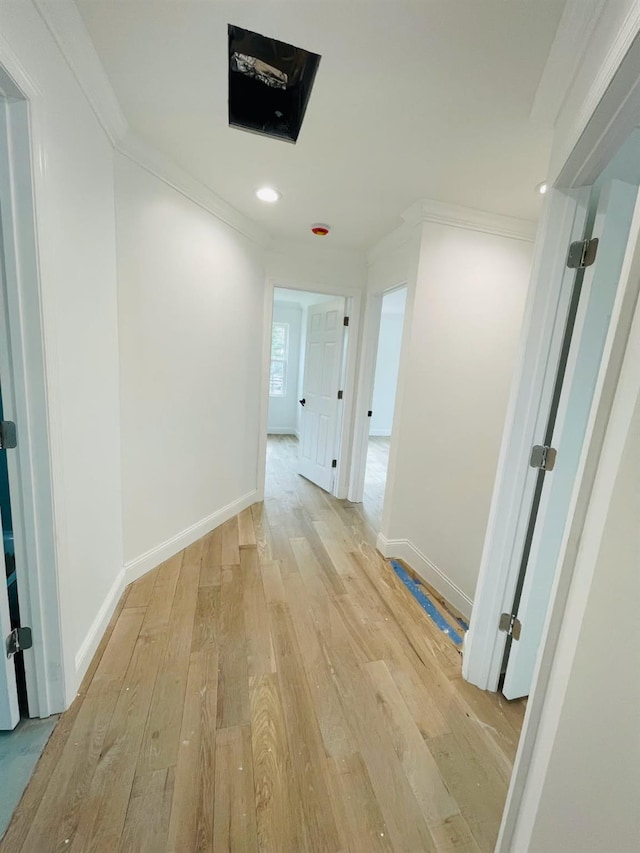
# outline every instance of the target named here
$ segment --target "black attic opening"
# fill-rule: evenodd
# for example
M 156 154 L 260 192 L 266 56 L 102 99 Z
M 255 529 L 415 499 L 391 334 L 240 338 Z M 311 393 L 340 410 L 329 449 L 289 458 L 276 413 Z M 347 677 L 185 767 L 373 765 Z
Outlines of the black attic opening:
M 295 143 L 299 134 L 320 59 L 319 55 L 233 25 L 228 25 L 229 61 L 229 125 L 246 130 Z

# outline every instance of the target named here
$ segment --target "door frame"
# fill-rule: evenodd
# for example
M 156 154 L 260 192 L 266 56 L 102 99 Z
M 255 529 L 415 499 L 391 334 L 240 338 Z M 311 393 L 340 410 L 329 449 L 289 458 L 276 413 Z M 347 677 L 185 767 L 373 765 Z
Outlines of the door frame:
M 346 315 L 350 318 L 346 332 L 346 352 L 343 366 L 344 384 L 343 404 L 335 481 L 332 496 L 346 499 L 352 462 L 358 352 L 360 341 L 360 326 L 362 291 L 356 288 L 349 288 L 313 281 L 286 281 L 281 278 L 267 277 L 264 298 L 264 320 L 263 331 L 260 421 L 257 480 L 257 501 L 264 500 L 265 488 L 269 398 L 269 374 L 271 355 L 271 331 L 273 316 L 274 290 L 281 288 L 344 298 Z
M 602 359 L 571 501 L 543 636 L 542 653 L 538 659 L 502 820 L 496 853 L 526 849 L 535 818 L 563 707 L 563 701 L 580 637 L 581 629 L 620 459 L 640 388 L 640 194 L 635 206 L 628 243 Z
M 382 302 L 385 295 L 403 288 L 407 288 L 407 300 L 403 319 L 402 340 L 389 455 L 391 459 L 399 395 L 400 378 L 404 368 L 410 318 L 409 303 L 410 291 L 408 279 L 379 290 L 367 292 L 360 364 L 360 373 L 358 385 L 359 400 L 355 426 L 352 467 L 349 484 L 348 499 L 353 502 L 362 502 L 366 475 L 366 465 L 370 422 L 367 413 L 372 407 L 373 394 L 382 314 Z
M 551 190 L 539 225 L 532 266 L 531 282 L 522 326 L 521 341 L 506 418 L 469 630 L 465 638 L 462 670 L 464 678 L 482 689 L 493 691 L 498 690 L 507 635 L 498 628 L 501 612 L 511 611 L 538 473 L 526 464 L 533 444 L 542 442 L 556 378 L 556 372 L 575 272 L 566 268 L 566 255 L 569 242 L 582 239 L 587 213 L 590 189 Z
M 22 623 L 31 626 L 33 633 L 33 649 L 24 656 L 30 716 L 45 717 L 62 711 L 66 707 L 64 667 L 55 531 L 48 380 L 45 364 L 44 311 L 39 272 L 39 245 L 37 227 L 38 188 L 45 180 L 44 134 L 38 108 L 39 92 L 8 46 L 0 40 L 0 200 L 2 216 L 5 306 L 10 364 L 5 366 L 10 387 L 4 397 L 5 417 L 17 422 L 19 445 L 8 454 L 16 560 L 16 571 Z
M 640 309 L 637 302 L 640 283 L 640 199 L 636 207 L 583 447 L 541 645 L 496 847 L 496 853 L 508 853 L 529 848 L 547 766 L 554 748 L 555 737 L 584 614 L 603 525 L 611 492 L 611 471 L 607 471 L 606 461 L 615 461 L 620 430 L 627 423 L 630 400 L 640 381 L 637 353 L 640 342 Z M 539 263 L 543 250 L 548 258 L 564 263 L 567 248 L 566 239 L 559 240 L 549 225 L 553 195 L 567 203 L 582 187 L 591 186 L 635 127 L 640 107 L 640 79 L 637 72 L 640 57 L 639 15 L 625 25 L 625 49 L 616 54 L 616 62 L 599 75 L 587 97 L 581 115 L 580 135 L 555 180 L 556 191 L 547 202 L 537 237 L 534 263 Z M 527 376 L 518 368 L 514 379 L 488 527 L 488 535 L 497 528 L 505 454 L 512 440 L 522 433 L 537 412 L 520 411 L 516 419 L 516 399 Z M 551 331 L 539 335 L 533 343 L 549 341 Z M 624 357 L 635 347 L 634 357 Z M 520 369 L 526 353 L 520 353 Z M 559 214 L 559 201 L 553 205 Z M 474 614 L 480 601 L 476 598 Z
M 581 229 L 573 227 L 580 209 L 588 204 L 589 189 L 636 126 L 640 105 L 640 81 L 637 70 L 640 59 L 640 36 L 635 38 L 608 85 L 594 104 L 591 115 L 546 199 L 536 238 L 530 291 L 524 317 L 520 352 L 517 360 L 506 419 L 469 631 L 465 639 L 463 662 L 463 677 L 481 689 L 498 690 L 505 636 L 498 631 L 499 615 L 511 606 L 517 580 L 518 561 L 511 558 L 523 541 L 535 478 L 522 464 L 542 432 L 540 424 L 546 416 L 557 361 L 554 357 L 553 332 L 558 319 L 564 316 L 565 302 L 572 277 L 566 275 L 565 261 L 569 241 L 582 239 Z M 552 291 L 548 282 L 562 280 L 562 287 Z

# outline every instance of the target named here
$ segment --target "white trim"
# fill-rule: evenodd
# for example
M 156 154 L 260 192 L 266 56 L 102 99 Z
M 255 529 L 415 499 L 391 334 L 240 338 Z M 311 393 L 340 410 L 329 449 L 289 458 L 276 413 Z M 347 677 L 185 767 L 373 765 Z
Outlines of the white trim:
M 390 253 L 403 247 L 415 235 L 414 223 L 409 222 L 405 222 L 383 237 L 367 250 L 366 258 L 368 267 L 372 265 Z
M 75 657 L 75 670 L 77 683 L 79 684 L 88 668 L 113 614 L 125 587 L 125 572 L 122 568 L 116 577 L 101 606 Z M 66 698 L 69 705 L 74 697 L 70 696 Z
M 145 141 L 131 130 L 114 90 L 80 14 L 73 0 L 34 0 L 35 6 L 56 43 L 101 126 L 115 149 L 216 217 L 264 248 L 269 244 L 271 237 L 263 228 L 225 201 L 201 181 L 192 176 L 173 160 Z
M 377 535 L 376 546 L 379 552 L 386 558 L 396 558 L 402 560 L 425 581 L 444 597 L 447 602 L 469 619 L 474 602 L 408 539 L 388 539 L 381 533 Z
M 258 500 L 257 491 L 253 490 L 197 522 L 132 560 L 125 563 L 124 570 L 125 584 L 131 583 L 207 534 L 217 527 L 249 507 Z
M 640 198 L 636 205 L 630 236 L 603 356 L 565 531 L 539 658 L 517 754 L 495 853 L 510 853 L 515 850 L 528 850 L 545 774 L 552 751 L 584 614 L 620 460 L 640 389 L 640 304 L 637 299 L 640 288 Z
M 500 614 L 512 605 L 537 475 L 526 463 L 532 446 L 541 441 L 546 425 L 569 302 L 575 274 L 566 268 L 566 254 L 569 243 L 582 237 L 589 193 L 587 189 L 566 194 L 553 189 L 545 201 L 523 322 L 519 354 L 515 368 L 475 595 L 475 608 L 465 643 L 462 677 L 484 690 L 497 690 L 506 636 L 498 630 Z
M 390 437 L 392 433 L 392 428 L 390 427 L 385 429 L 369 429 L 369 437 Z
M 604 61 L 600 64 L 598 72 L 578 113 L 572 130 L 568 135 L 563 156 L 559 160 L 564 164 L 575 158 L 574 149 L 586 130 L 593 117 L 597 116 L 603 99 L 614 79 L 620 72 L 624 65 L 630 58 L 628 54 L 640 29 L 640 3 L 634 2 L 611 44 Z M 607 160 L 615 153 L 616 147 L 608 152 Z M 635 76 L 637 79 L 637 64 L 630 63 L 635 66 Z M 614 114 L 612 121 L 617 121 L 618 116 Z M 580 159 L 587 160 L 580 153 Z M 567 168 L 565 164 L 562 173 Z
M 297 436 L 297 432 L 295 428 L 291 427 L 280 427 L 276 428 L 270 427 L 269 426 L 267 435 L 292 435 Z
M 604 5 L 604 0 L 567 0 L 541 77 L 537 89 L 530 115 L 530 119 L 550 127 L 554 126 L 573 82 L 583 57 L 587 51 L 590 39 Z
M 406 222 L 412 224 L 430 222 L 473 230 L 505 237 L 531 242 L 535 239 L 536 231 L 536 222 L 505 216 L 484 211 L 427 199 L 422 199 L 409 207 L 401 216 Z
M 43 179 L 44 162 L 39 105 L 40 92 L 5 41 L 0 38 L 0 61 L 4 80 L 0 88 L 9 95 L 6 108 L 11 117 L 6 130 L 9 153 L 0 170 L 3 224 L 5 231 L 4 254 L 7 292 L 6 299 L 9 326 L 14 409 L 5 401 L 7 416 L 20 424 L 20 444 L 8 461 L 12 479 L 12 504 L 18 499 L 14 517 L 14 535 L 18 561 L 24 568 L 18 579 L 22 619 L 33 628 L 34 647 L 25 660 L 30 715 L 45 717 L 64 710 L 70 662 L 65 660 L 61 626 L 58 575 L 62 534 L 56 522 L 60 509 L 54 502 L 52 467 L 55 463 L 55 369 L 45 369 L 45 349 L 51 349 L 51 342 L 44 340 L 44 305 L 39 276 L 38 185 Z
M 98 121 L 114 146 L 124 137 L 128 130 L 128 123 L 76 5 L 72 0 L 34 0 L 34 4 L 56 43 L 80 87 L 84 93 Z
M 173 160 L 133 133 L 129 133 L 115 145 L 117 151 L 196 204 L 263 248 L 269 245 L 271 238 L 263 228 L 238 211 L 200 181 L 188 173 Z

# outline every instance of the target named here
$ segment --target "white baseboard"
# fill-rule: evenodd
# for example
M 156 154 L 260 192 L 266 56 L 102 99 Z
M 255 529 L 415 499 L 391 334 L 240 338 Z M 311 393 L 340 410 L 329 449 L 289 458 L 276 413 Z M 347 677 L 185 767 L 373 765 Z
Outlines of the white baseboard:
M 391 428 L 387 429 L 369 429 L 369 436 L 374 437 L 391 437 Z
M 125 585 L 131 583 L 169 558 L 256 502 L 258 498 L 257 491 L 254 490 L 241 497 L 144 553 L 138 557 L 126 563 L 124 567 L 124 577 Z
M 378 534 L 376 545 L 383 557 L 401 559 L 424 580 L 429 584 L 450 604 L 458 610 L 468 619 L 470 619 L 473 602 L 465 593 L 407 539 L 388 539 L 382 534 Z
M 267 433 L 269 435 L 297 435 L 295 428 L 289 428 L 285 427 L 283 428 L 268 428 Z
M 125 587 L 125 573 L 122 569 L 116 577 L 109 591 L 75 657 L 75 670 L 77 685 L 81 681 L 103 636 L 108 624 Z

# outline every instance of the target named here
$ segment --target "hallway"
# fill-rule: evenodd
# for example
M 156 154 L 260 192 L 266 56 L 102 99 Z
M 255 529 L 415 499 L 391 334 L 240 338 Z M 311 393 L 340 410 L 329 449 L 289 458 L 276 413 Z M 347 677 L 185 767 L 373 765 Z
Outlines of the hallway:
M 127 588 L 76 700 L 58 724 L 0 847 L 2 853 L 55 851 L 277 851 L 283 853 L 346 851 L 490 851 L 494 847 L 524 708 L 477 690 L 460 678 L 460 658 L 452 643 L 436 629 L 372 546 L 373 534 L 357 506 L 336 500 L 298 476 L 285 464 L 287 439 L 270 442 L 268 492 L 264 499 Z

